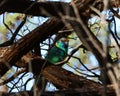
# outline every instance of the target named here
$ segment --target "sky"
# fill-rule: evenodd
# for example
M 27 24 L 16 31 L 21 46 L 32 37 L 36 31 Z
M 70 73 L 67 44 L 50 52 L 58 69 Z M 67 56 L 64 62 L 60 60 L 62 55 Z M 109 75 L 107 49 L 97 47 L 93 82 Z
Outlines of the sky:
M 96 64 L 98 64 L 94 56 L 92 54 L 90 58 L 92 63 L 92 64 L 96 66 Z M 120 33 L 119 29 L 120 31 L 120 20 L 117 18 L 115 18 L 117 23 L 117 31 L 119 31 Z M 34 80 L 31 80 L 28 85 L 27 87 L 28 91 L 30 89 L 32 84 L 33 84 Z M 52 86 L 48 84 L 48 87 L 50 88 L 48 88 L 50 91 L 55 90 L 55 87 Z M 64 68 L 69 69 L 69 70 L 74 72 L 74 70 L 68 66 L 66 65 L 65 64 Z M 0 24 L 2 24 L 3 19 L 2 21 L 3 15 L 0 15 L 1 20 L 0 18 Z M 37 17 L 35 17 L 33 18 L 35 22 L 39 22 L 38 21 Z M 27 76 L 26 76 L 23 82 L 25 82 L 27 80 Z M 66 2 L 70 2 L 72 0 L 66 0 Z M 28 74 L 29 77 L 33 75 L 30 74 L 32 73 Z M 33 25 L 28 25 L 29 27 Z M 51 1 L 55 1 L 57 0 L 53 0 Z M 59 0 L 61 1 L 63 0 Z M 16 91 L 15 89 L 14 91 Z M 94 19 L 93 20 L 94 22 Z M 43 22 L 42 21 L 42 23 L 43 23 Z M 32 30 L 32 29 L 31 28 L 31 30 Z M 44 52 L 44 54 L 45 54 L 45 53 Z

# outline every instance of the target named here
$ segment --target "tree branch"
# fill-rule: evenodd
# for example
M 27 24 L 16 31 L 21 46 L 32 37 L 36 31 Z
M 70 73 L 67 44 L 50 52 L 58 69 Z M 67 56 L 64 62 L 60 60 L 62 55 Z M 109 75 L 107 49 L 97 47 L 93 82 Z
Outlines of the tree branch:
M 5 71 L 8 71 L 10 66 L 15 65 L 16 62 L 24 55 L 30 50 L 34 48 L 34 46 L 40 42 L 41 42 L 47 38 L 48 36 L 53 35 L 53 34 L 58 32 L 58 30 L 59 30 L 65 25 L 62 23 L 63 22 L 55 18 L 52 18 L 39 27 L 35 29 L 31 32 L 16 42 L 16 43 L 9 47 L 8 51 L 6 51 L 4 55 L 2 55 L 4 56 L 0 58 L 0 74 L 3 75 L 7 72 Z M 34 43 L 31 43 L 32 42 Z
M 72 10 L 72 9 L 71 5 L 70 7 L 68 3 L 60 2 L 36 2 L 28 0 L 11 0 L 13 1 L 6 0 L 6 2 L 4 2 L 4 4 L 0 6 L 0 14 L 4 13 L 3 12 L 22 13 L 35 16 L 41 16 L 45 17 L 47 16 L 51 16 L 53 15 L 58 17 L 60 12 L 61 13 L 64 15 L 66 15 L 68 13 L 69 13 L 68 15 L 73 16 L 72 12 L 67 10 Z

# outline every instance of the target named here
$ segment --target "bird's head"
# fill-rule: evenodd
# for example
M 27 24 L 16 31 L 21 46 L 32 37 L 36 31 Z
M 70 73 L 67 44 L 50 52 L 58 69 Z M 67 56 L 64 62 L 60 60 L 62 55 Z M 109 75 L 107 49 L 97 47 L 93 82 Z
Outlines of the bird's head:
M 68 47 L 69 41 L 67 38 L 62 38 L 56 42 L 55 46 L 66 52 L 68 51 Z

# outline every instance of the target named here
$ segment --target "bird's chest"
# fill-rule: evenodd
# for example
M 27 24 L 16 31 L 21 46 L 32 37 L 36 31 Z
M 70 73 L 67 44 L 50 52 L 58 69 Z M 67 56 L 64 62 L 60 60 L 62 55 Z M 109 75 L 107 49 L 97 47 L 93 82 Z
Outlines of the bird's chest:
M 62 50 L 58 48 L 54 47 L 54 49 L 53 47 L 49 53 L 48 53 L 47 57 L 48 61 L 50 61 L 52 63 L 56 63 L 64 60 L 66 56 L 66 52 L 65 52 Z

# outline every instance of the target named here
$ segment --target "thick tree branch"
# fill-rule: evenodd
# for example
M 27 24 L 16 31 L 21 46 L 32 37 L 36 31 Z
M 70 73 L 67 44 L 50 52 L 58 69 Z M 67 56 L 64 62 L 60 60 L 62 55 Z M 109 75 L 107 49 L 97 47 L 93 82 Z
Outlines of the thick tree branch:
M 42 72 L 42 76 L 43 74 L 46 79 L 54 84 L 59 88 L 70 89 L 70 90 L 74 90 L 74 92 L 79 92 L 77 93 L 81 92 L 85 93 L 89 92 L 88 93 L 90 92 L 91 95 L 89 96 L 102 96 L 102 95 L 104 91 L 104 90 L 103 86 L 96 82 L 92 81 L 80 76 L 76 75 L 69 71 L 67 71 L 64 69 L 60 67 L 56 66 L 50 66 L 46 67 Z M 113 86 L 109 86 L 111 87 L 107 87 L 107 94 L 110 94 L 114 96 L 113 94 L 115 94 L 114 91 Z M 88 96 L 90 95 L 86 95 L 84 96 Z
M 30 50 L 34 48 L 35 45 L 44 40 L 49 36 L 55 33 L 63 27 L 65 25 L 59 19 L 53 18 L 49 20 L 41 26 L 37 28 L 14 44 L 10 46 L 9 51 L 6 52 L 0 60 L 0 74 L 3 75 L 8 71 L 9 67 L 10 67 L 16 63 L 20 58 Z M 17 1 L 11 0 L 13 1 L 7 0 L 4 1 L 2 0 L 0 3 L 2 2 L 4 3 L 0 5 L 0 10 L 1 14 L 4 12 L 14 12 L 23 13 L 31 15 L 40 16 L 38 15 L 45 16 L 60 16 L 59 13 L 60 11 L 64 16 L 66 13 L 65 9 L 67 5 L 70 11 L 70 16 L 75 16 L 73 10 L 72 6 L 72 2 L 71 5 L 70 5 L 66 3 L 59 3 L 53 2 L 54 3 L 48 2 L 35 2 L 27 0 L 15 0 Z M 94 53 L 98 60 L 101 66 L 103 66 L 103 64 L 106 64 L 102 61 L 104 60 L 104 56 L 101 51 L 104 51 L 101 42 L 99 42 L 99 41 L 89 29 L 89 27 L 87 30 L 81 26 L 88 23 L 86 23 L 92 11 L 89 7 L 90 5 L 94 5 L 95 6 L 93 3 L 97 2 L 99 0 L 83 0 L 80 2 L 79 0 L 76 4 L 80 14 L 79 14 L 84 21 L 80 22 L 82 21 L 76 21 L 67 19 L 66 21 L 70 23 L 75 30 L 77 34 L 83 43 L 90 51 Z M 83 93 L 84 89 L 87 90 L 86 93 L 89 92 L 93 92 L 90 94 L 94 95 L 92 93 L 100 94 L 102 93 L 100 90 L 102 86 L 97 83 L 79 76 L 75 75 L 74 74 L 59 67 L 55 66 L 48 66 L 50 67 L 46 67 L 42 72 L 42 76 L 43 74 L 46 78 L 47 79 L 52 82 L 58 87 L 65 88 L 81 88 L 81 89 Z M 115 0 L 111 1 L 110 0 L 110 5 L 116 7 L 118 7 L 120 3 L 120 1 L 118 0 Z M 37 64 L 39 64 L 41 62 L 43 64 L 42 60 L 38 60 Z M 38 66 L 34 64 L 33 69 L 35 65 L 35 68 Z M 114 91 L 113 90 L 108 92 L 113 92 L 114 95 Z M 97 8 L 100 10 L 102 10 L 102 8 Z M 114 2 L 113 1 L 118 1 L 118 3 Z M 41 67 L 40 65 L 37 70 L 39 70 L 39 67 Z M 94 39 L 96 41 L 93 43 Z M 115 4 L 111 4 L 111 2 L 113 3 Z M 62 75 L 57 75 L 60 74 Z M 59 12 L 58 10 L 59 8 Z
M 10 66 L 15 65 L 15 64 L 22 56 L 28 52 L 29 52 L 29 50 L 33 49 L 35 45 L 44 40 L 49 36 L 53 34 L 58 32 L 58 30 L 59 30 L 65 25 L 62 23 L 63 22 L 55 18 L 53 18 L 49 20 L 39 27 L 34 30 L 33 31 L 22 38 L 17 42 L 11 46 L 10 45 L 8 52 L 7 50 L 3 57 L 0 58 L 0 70 L 1 68 L 0 73 L 2 75 L 4 75 L 8 70 Z
M 0 6 L 0 13 L 2 14 L 3 12 L 22 13 L 35 16 L 42 16 L 46 17 L 47 16 L 57 16 L 57 17 L 59 16 L 59 12 L 63 14 L 64 15 L 66 15 L 68 12 L 68 15 L 72 16 L 73 11 L 69 11 L 67 10 L 72 10 L 72 9 L 71 5 L 70 7 L 68 3 L 60 2 L 36 2 L 28 0 L 13 0 L 11 1 L 7 0 L 3 3 L 4 4 Z
M 72 6 L 67 3 L 61 2 L 36 2 L 29 0 L 1 0 L 0 3 L 0 14 L 5 13 L 3 12 L 7 12 L 24 13 L 29 15 L 38 16 L 58 16 L 56 17 L 60 16 L 59 13 L 60 12 L 64 15 L 66 14 L 70 16 L 73 16 L 74 15 L 72 9 L 73 9 Z M 77 1 L 79 0 L 73 0 L 76 4 L 79 10 L 80 14 L 84 15 L 85 16 L 91 15 L 88 13 L 92 10 L 88 7 L 91 5 L 98 9 L 98 10 L 102 11 L 104 6 L 103 1 L 95 0 L 83 0 Z M 118 0 L 110 0 L 109 5 L 112 7 L 118 7 L 116 8 L 120 7 L 120 1 Z M 69 10 L 71 11 L 68 11 Z
M 91 91 L 93 87 L 94 89 L 95 87 L 95 89 L 101 86 L 101 85 L 93 81 L 89 80 L 86 79 L 77 75 L 76 75 L 69 71 L 67 71 L 64 69 L 60 67 L 56 66 L 49 66 L 45 68 L 42 72 L 42 73 L 46 79 L 52 82 L 56 85 L 57 85 L 58 89 L 59 87 L 64 88 L 70 89 L 73 88 L 82 88 L 86 86 L 90 86 L 87 88 L 90 88 Z
M 77 89 L 71 89 L 73 90 L 69 89 L 71 90 L 67 89 L 69 90 L 65 90 L 50 92 L 45 92 L 40 95 L 43 96 L 56 96 L 54 95 L 63 96 L 77 96 L 75 95 L 80 96 L 102 96 L 102 93 L 98 93 L 100 92 L 102 88 L 97 89 L 99 90 L 93 91 L 92 92 L 89 90 L 83 90 L 79 88 Z M 34 92 L 30 91 L 20 91 L 22 92 L 17 92 L 16 94 L 16 92 L 8 94 L 10 93 L 8 93 L 0 92 L 0 96 L 19 96 L 17 95 L 24 96 L 33 96 L 34 94 Z M 112 90 L 114 88 L 111 87 L 111 91 L 110 89 L 108 93 L 107 91 L 108 95 L 106 96 L 115 96 L 115 94 Z
M 45 39 L 46 37 L 55 33 L 65 25 L 59 20 L 57 19 L 53 19 L 51 20 L 50 20 L 41 26 L 34 30 L 28 35 L 27 35 L 17 42 L 12 46 L 10 48 L 11 51 L 6 53 L 6 54 L 2 57 L 6 59 L 4 60 L 2 59 L 0 66 L 1 70 L 0 73 L 3 75 L 8 69 L 8 67 L 4 68 L 4 70 L 2 70 L 2 67 L 4 67 L 9 64 L 11 64 L 8 66 L 14 65 L 17 60 L 22 57 L 22 56 L 28 52 L 28 50 L 32 49 L 37 43 Z M 33 15 L 37 14 L 35 13 L 40 13 L 39 15 L 43 15 L 40 10 L 42 8 L 36 8 L 33 3 L 38 4 L 37 7 L 39 4 L 43 4 L 41 6 L 45 7 L 49 6 L 48 8 L 55 5 L 53 4 L 55 4 L 59 7 L 56 8 L 59 9 L 62 14 L 66 14 L 63 12 L 66 12 L 63 7 L 61 3 L 49 2 L 35 2 L 27 0 L 18 0 L 14 1 L 5 0 L 7 1 L 3 2 L 3 6 L 2 4 L 1 7 L 2 13 L 4 8 L 5 10 L 3 11 L 8 11 L 10 10 L 14 12 L 13 8 L 14 9 L 19 12 L 28 12 L 28 14 L 30 9 L 32 10 L 35 9 Z M 93 52 L 98 59 L 99 63 L 101 64 L 105 64 L 104 63 L 100 61 L 103 61 L 104 59 L 104 57 L 101 51 L 103 51 L 102 46 L 98 39 L 96 38 L 92 32 L 89 32 L 85 31 L 85 30 L 80 23 L 81 22 L 78 22 L 70 20 L 70 22 L 69 22 L 75 30 L 79 37 L 83 43 L 87 48 L 88 49 Z M 96 2 L 95 1 L 87 0 L 83 0 L 83 2 L 78 2 L 74 1 L 76 4 L 79 11 L 80 12 L 81 12 L 82 19 L 84 20 L 84 18 L 89 18 L 89 16 L 91 14 L 91 10 L 88 6 L 92 4 Z M 73 10 L 67 3 L 63 3 L 69 8 L 70 8 L 70 12 L 73 12 Z M 51 12 L 51 15 L 57 16 L 59 15 L 54 15 L 59 13 L 58 10 L 54 9 L 56 10 L 53 15 Z M 25 6 L 16 6 L 19 3 L 19 5 L 23 4 Z M 6 65 L 2 62 L 5 61 L 6 63 Z M 95 43 L 92 42 L 95 40 Z M 15 3 L 17 4 L 13 4 L 13 3 L 17 2 Z M 49 10 L 46 10 L 49 12 L 50 14 Z M 85 14 L 89 14 L 89 15 L 85 16 L 87 15 Z M 33 42 L 34 40 L 34 43 L 30 43 Z M 82 6 L 79 5 L 83 4 L 82 5 Z M 6 8 L 9 7 L 11 8 Z M 21 10 L 23 11 L 18 11 Z M 90 37 L 91 39 L 88 38 Z M 87 38 L 89 39 L 84 39 Z M 16 5 L 14 6 L 12 5 Z M 33 13 L 29 13 L 31 14 Z M 104 65 L 100 65 L 102 66 Z M 72 6 L 72 3 L 71 4 Z M 28 11 L 25 11 L 26 10 Z M 36 10 L 38 11 L 35 11 Z M 74 13 L 73 14 L 74 16 Z M 86 22 L 85 23 L 86 25 Z M 78 26 L 80 27 L 77 27 Z M 28 38 L 30 39 L 27 39 Z
M 61 90 L 53 92 L 43 92 L 41 96 L 54 96 L 54 94 L 63 95 L 61 94 L 66 95 L 75 95 L 82 96 L 80 95 L 87 96 L 102 96 L 104 91 L 104 87 L 100 84 L 96 82 L 90 80 L 84 77 L 76 75 L 69 71 L 67 71 L 64 69 L 60 67 L 53 65 L 52 66 L 48 66 L 42 71 L 42 75 L 49 81 L 52 82 L 56 87 L 61 89 Z M 14 94 L 24 95 L 27 94 L 30 96 L 33 96 L 33 92 L 31 91 L 22 91 L 24 92 L 13 93 L 7 94 L 9 93 L 2 93 L 1 91 L 0 95 L 3 96 L 18 96 Z M 107 91 L 106 89 L 107 96 L 115 96 L 114 86 L 110 85 L 112 86 L 107 86 Z

